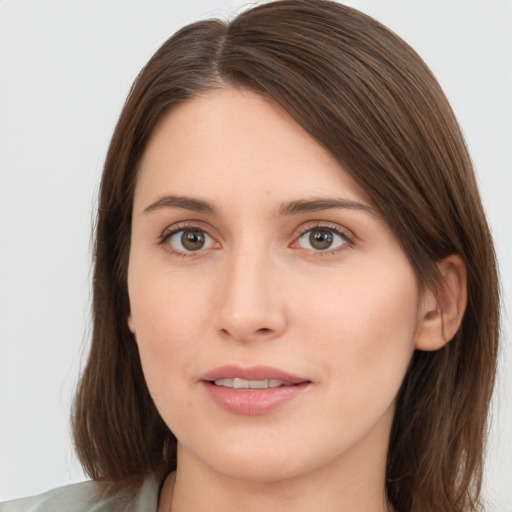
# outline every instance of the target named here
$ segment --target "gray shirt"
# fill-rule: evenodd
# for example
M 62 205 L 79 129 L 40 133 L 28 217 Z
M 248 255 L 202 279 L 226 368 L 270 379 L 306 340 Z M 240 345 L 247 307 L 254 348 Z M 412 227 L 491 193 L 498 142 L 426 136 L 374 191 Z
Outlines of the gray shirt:
M 159 481 L 154 477 L 148 477 L 134 497 L 121 494 L 111 497 L 105 497 L 97 482 L 89 481 L 57 488 L 42 494 L 0 503 L 0 512 L 156 512 L 158 507 Z

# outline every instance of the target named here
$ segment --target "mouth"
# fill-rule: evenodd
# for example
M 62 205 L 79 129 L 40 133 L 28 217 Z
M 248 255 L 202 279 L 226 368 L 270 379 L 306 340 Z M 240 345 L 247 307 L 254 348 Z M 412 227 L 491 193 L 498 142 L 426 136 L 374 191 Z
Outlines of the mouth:
M 313 383 L 308 379 L 290 374 L 274 368 L 263 366 L 244 368 L 233 366 L 225 366 L 206 373 L 201 380 L 214 403 L 230 413 L 253 416 L 266 414 L 283 406 L 301 395 Z
M 226 365 L 212 370 L 203 375 L 201 380 L 209 383 L 213 385 L 234 389 L 249 390 L 257 390 L 273 388 L 277 388 L 285 386 L 292 386 L 307 382 L 311 382 L 310 380 L 273 367 L 260 365 L 245 368 L 234 365 Z
M 229 378 L 217 379 L 210 383 L 214 385 L 234 389 L 247 390 L 251 391 L 272 388 L 276 388 L 284 386 L 291 386 L 295 384 L 277 379 L 251 380 L 235 377 L 237 378 Z

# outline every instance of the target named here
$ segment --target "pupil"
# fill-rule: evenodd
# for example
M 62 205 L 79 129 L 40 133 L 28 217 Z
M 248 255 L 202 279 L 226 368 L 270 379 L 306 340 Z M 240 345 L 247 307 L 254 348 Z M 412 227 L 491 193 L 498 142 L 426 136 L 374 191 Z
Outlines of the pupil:
M 328 248 L 332 245 L 333 241 L 333 236 L 331 232 L 325 231 L 320 231 L 312 231 L 309 237 L 310 242 L 312 247 L 319 250 L 324 250 Z
M 186 231 L 181 235 L 181 240 L 183 247 L 190 251 L 196 251 L 200 249 L 204 246 L 205 240 L 204 234 L 199 231 Z

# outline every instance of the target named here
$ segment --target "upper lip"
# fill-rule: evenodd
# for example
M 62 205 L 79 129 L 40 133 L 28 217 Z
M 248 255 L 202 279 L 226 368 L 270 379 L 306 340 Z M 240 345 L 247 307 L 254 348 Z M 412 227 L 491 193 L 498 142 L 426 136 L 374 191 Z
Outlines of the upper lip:
M 201 380 L 212 382 L 219 379 L 227 379 L 238 378 L 248 380 L 271 380 L 269 379 L 280 380 L 288 383 L 295 384 L 305 382 L 309 382 L 309 379 L 297 376 L 279 369 L 262 365 L 253 366 L 244 368 L 236 365 L 226 365 L 211 370 L 202 375 Z

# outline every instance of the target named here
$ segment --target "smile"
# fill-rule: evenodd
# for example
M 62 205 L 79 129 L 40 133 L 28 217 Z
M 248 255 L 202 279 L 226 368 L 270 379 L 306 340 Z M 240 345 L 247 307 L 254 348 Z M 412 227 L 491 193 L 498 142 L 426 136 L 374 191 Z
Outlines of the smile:
M 277 388 L 283 386 L 289 386 L 293 383 L 276 379 L 254 380 L 250 380 L 239 378 L 225 378 L 215 380 L 214 383 L 216 386 L 220 386 L 228 388 L 248 390 L 256 390 L 272 388 Z
M 314 385 L 309 379 L 288 373 L 279 369 L 266 366 L 256 366 L 245 368 L 234 365 L 230 365 L 217 368 L 203 375 L 201 379 L 203 387 L 211 401 L 223 410 L 236 415 L 258 416 L 268 414 L 296 400 Z

